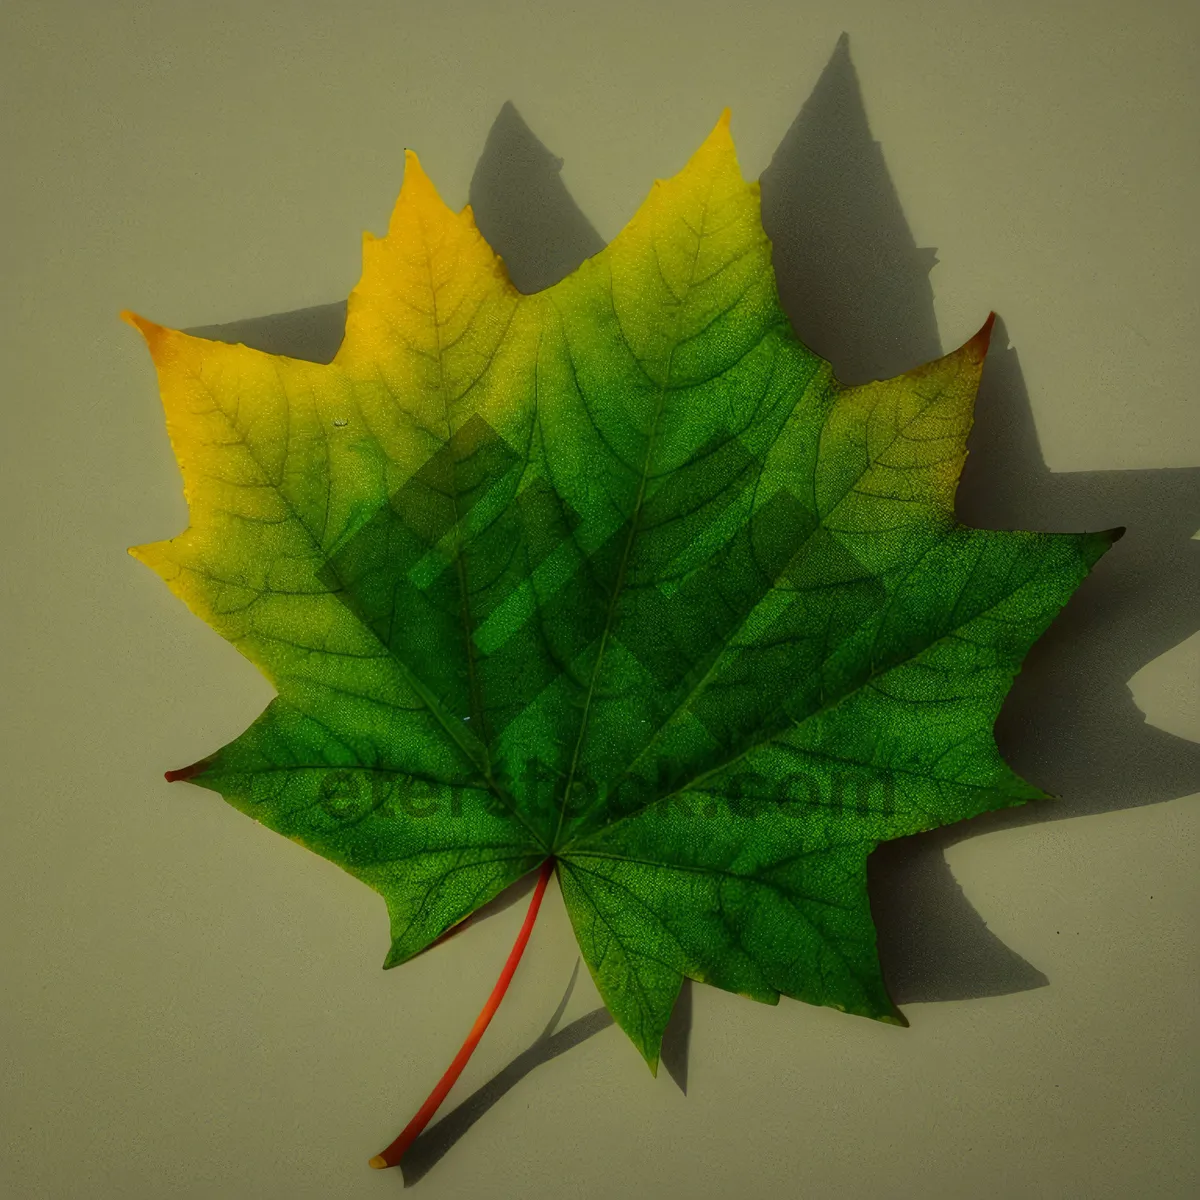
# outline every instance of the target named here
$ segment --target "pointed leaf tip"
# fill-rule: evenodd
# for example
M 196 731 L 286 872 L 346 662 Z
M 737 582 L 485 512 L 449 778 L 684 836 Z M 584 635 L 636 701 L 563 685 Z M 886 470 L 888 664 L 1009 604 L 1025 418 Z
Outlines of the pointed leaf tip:
M 706 139 L 707 144 L 725 144 L 732 145 L 731 127 L 731 110 L 728 106 L 723 108 L 715 124 Z
M 993 310 L 988 316 L 982 327 L 968 342 L 966 346 L 969 350 L 974 361 L 982 362 L 986 356 L 989 346 L 992 332 L 996 318 L 996 314 Z
M 698 170 L 703 176 L 707 176 L 720 165 L 731 162 L 737 167 L 736 149 L 730 130 L 731 111 L 727 106 L 722 111 L 716 122 L 702 142 L 692 154 L 681 172 L 669 180 L 654 180 L 654 191 L 662 185 L 686 178 Z
M 186 781 L 192 779 L 206 768 L 208 764 L 204 759 L 185 767 L 165 772 L 164 777 L 167 782 Z
M 165 338 L 170 331 L 165 327 L 160 325 L 129 310 L 121 310 L 120 315 L 121 319 L 141 333 L 152 352 Z
M 403 195 L 407 190 L 410 194 L 416 192 L 427 192 L 432 193 L 433 197 L 440 199 L 433 183 L 428 174 L 424 169 L 417 154 L 414 150 L 405 148 L 405 167 L 401 191 Z
M 130 310 L 126 309 L 122 309 L 119 314 L 120 318 L 128 324 L 146 336 L 148 329 L 156 327 L 153 322 L 151 322 Z
M 416 152 L 406 147 L 405 152 L 405 167 L 400 191 L 389 222 L 389 236 L 398 230 L 398 222 L 406 220 L 400 214 L 406 208 L 425 218 L 440 219 L 451 212 L 442 199 L 433 182 L 425 171 Z

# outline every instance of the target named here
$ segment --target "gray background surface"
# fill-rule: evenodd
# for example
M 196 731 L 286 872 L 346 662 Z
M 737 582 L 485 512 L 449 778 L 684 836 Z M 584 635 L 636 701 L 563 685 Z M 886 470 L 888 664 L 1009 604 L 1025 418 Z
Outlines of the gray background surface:
M 1194 391 L 1199 373 L 1200 12 L 1193 3 L 916 2 L 505 4 L 8 2 L 0 5 L 3 261 L 2 475 L 3 848 L 0 882 L 0 1191 L 15 1197 L 273 1197 L 464 1196 L 1184 1197 L 1197 1186 L 1197 790 L 1200 786 L 1200 428 Z M 889 981 L 912 1024 L 904 1031 L 784 1000 L 774 1009 L 698 986 L 685 995 L 657 1081 L 602 1011 L 553 888 L 510 994 L 434 1130 L 401 1171 L 369 1172 L 364 1162 L 400 1129 L 451 1058 L 492 984 L 522 917 L 515 905 L 399 970 L 383 973 L 387 919 L 378 897 L 328 863 L 252 823 L 209 793 L 161 777 L 236 736 L 272 695 L 263 678 L 123 550 L 180 531 L 187 517 L 145 346 L 115 315 L 126 306 L 166 324 L 310 358 L 333 354 L 364 228 L 383 232 L 410 145 L 451 205 L 467 203 L 523 290 L 545 287 L 613 237 L 657 178 L 676 172 L 728 104 L 745 176 L 760 177 L 784 303 L 800 334 L 850 381 L 896 372 L 963 341 L 993 308 L 999 313 L 959 505 L 978 525 L 1056 529 L 1130 527 L 1032 656 L 1003 712 L 998 733 L 1013 765 L 1062 800 L 885 847 L 872 859 L 872 893 Z

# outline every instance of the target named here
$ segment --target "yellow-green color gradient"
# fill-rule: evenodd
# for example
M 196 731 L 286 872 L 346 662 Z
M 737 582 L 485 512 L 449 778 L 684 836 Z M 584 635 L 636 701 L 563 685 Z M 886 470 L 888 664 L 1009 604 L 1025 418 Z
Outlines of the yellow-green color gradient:
M 903 1024 L 882 982 L 866 889 L 865 860 L 878 843 L 1043 795 L 1004 765 L 992 737 L 994 718 L 1024 655 L 1119 532 L 1072 534 L 978 531 L 957 523 L 952 505 L 991 323 L 954 353 L 892 380 L 847 388 L 794 335 L 779 305 L 757 187 L 741 178 L 725 113 L 683 171 L 655 186 L 621 235 L 562 282 L 537 295 L 519 295 L 467 210 L 450 212 L 412 154 L 386 238 L 365 238 L 363 278 L 350 297 L 345 342 L 329 366 L 200 339 L 130 316 L 151 346 L 192 521 L 180 536 L 131 551 L 270 678 L 279 695 L 244 735 L 177 775 L 217 791 L 242 811 L 340 865 L 384 896 L 393 922 L 389 967 L 407 959 L 551 855 L 584 957 L 609 1008 L 652 1067 L 684 976 L 772 1003 L 781 994 Z

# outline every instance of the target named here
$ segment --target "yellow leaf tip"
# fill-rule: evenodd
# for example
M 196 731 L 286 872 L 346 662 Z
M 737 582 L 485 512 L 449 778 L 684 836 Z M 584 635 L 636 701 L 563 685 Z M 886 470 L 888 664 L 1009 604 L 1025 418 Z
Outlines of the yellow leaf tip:
M 714 126 L 706 139 L 706 144 L 710 146 L 719 146 L 723 148 L 731 149 L 733 145 L 730 127 L 731 119 L 731 111 L 730 107 L 725 107 L 721 112 Z
M 416 152 L 410 149 L 405 149 L 405 166 L 402 189 L 419 188 L 427 188 L 433 191 L 433 184 L 423 167 Z
M 708 175 L 715 170 L 727 169 L 729 164 L 736 166 L 736 149 L 730 131 L 731 110 L 726 107 L 702 143 L 694 153 L 681 174 L 684 178 L 690 172 L 698 169 L 702 175 Z
M 149 331 L 160 328 L 157 324 L 128 309 L 122 309 L 119 314 L 120 318 L 145 336 L 149 336 Z
M 129 310 L 121 310 L 120 318 L 140 332 L 152 351 L 162 342 L 171 331 L 160 325 Z
M 406 148 L 404 174 L 401 189 L 389 225 L 389 236 L 396 232 L 399 224 L 408 219 L 400 215 L 404 211 L 420 214 L 427 218 L 441 219 L 449 210 L 442 200 L 435 186 L 424 169 L 415 151 Z
M 369 1160 L 369 1166 L 373 1169 L 384 1169 L 388 1167 L 388 1164 L 385 1158 L 381 1155 L 376 1155 Z
M 131 557 L 161 574 L 162 570 L 162 550 L 166 542 L 147 543 L 128 547 L 127 552 Z M 158 560 L 156 564 L 156 555 Z

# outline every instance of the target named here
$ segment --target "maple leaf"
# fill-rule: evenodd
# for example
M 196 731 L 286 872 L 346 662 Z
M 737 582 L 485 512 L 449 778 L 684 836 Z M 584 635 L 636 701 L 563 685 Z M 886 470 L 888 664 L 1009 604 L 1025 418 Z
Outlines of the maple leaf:
M 653 1069 L 684 976 L 773 1004 L 782 995 L 904 1025 L 880 974 L 866 885 L 866 860 L 876 844 L 1044 796 L 1003 763 L 992 726 L 1023 656 L 1120 531 L 1065 534 L 977 530 L 957 523 L 952 506 L 992 320 L 957 351 L 891 380 L 847 387 L 796 338 L 779 304 L 756 185 L 741 178 L 725 113 L 679 175 L 659 181 L 619 237 L 561 282 L 535 295 L 519 294 L 465 209 L 447 209 L 411 152 L 386 238 L 365 237 L 363 277 L 350 296 L 344 342 L 327 366 L 192 337 L 126 313 L 149 342 L 189 505 L 190 528 L 175 538 L 130 550 L 271 679 L 278 696 L 237 740 L 171 777 L 210 787 L 251 817 L 336 863 L 383 895 L 391 917 L 390 968 L 419 953 L 523 875 L 541 868 L 537 890 L 505 974 L 442 1085 L 377 1166 L 395 1162 L 446 1093 L 505 991 L 553 869 L 586 962 L 606 1005 Z

